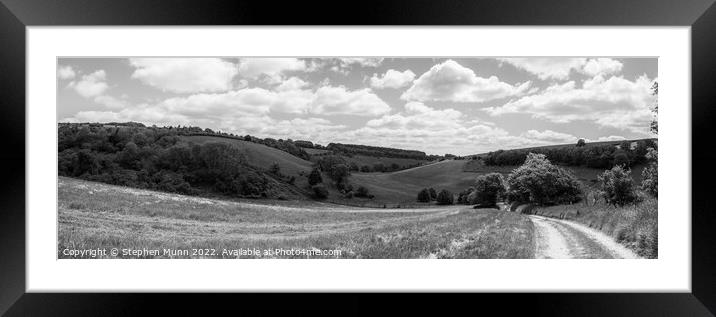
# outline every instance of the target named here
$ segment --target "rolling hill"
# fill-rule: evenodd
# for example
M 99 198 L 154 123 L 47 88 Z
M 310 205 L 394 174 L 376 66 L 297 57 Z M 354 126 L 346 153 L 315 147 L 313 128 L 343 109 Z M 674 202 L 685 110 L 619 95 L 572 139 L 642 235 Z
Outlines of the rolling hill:
M 416 206 L 416 195 L 421 189 L 431 187 L 437 190 L 446 189 L 456 194 L 473 185 L 475 178 L 480 175 L 495 172 L 501 173 L 506 177 L 516 166 L 487 166 L 480 160 L 445 160 L 432 163 L 416 160 L 355 155 L 346 159 L 350 162 L 355 162 L 361 165 L 379 163 L 389 164 L 397 160 L 399 164 L 422 163 L 426 165 L 394 172 L 382 173 L 373 172 L 369 173 L 353 172 L 348 180 L 354 187 L 364 186 L 376 197 L 371 200 L 355 198 L 346 200 L 332 184 L 328 184 L 328 177 L 324 174 L 324 179 L 330 192 L 328 201 L 342 204 L 375 206 L 400 204 L 406 206 Z M 313 162 L 302 159 L 280 150 L 260 144 L 236 139 L 207 136 L 182 136 L 183 141 L 196 143 L 217 142 L 227 142 L 241 149 L 245 154 L 250 164 L 267 170 L 274 162 L 279 164 L 282 173 L 296 177 L 296 187 L 308 196 L 308 184 L 305 176 L 312 170 Z M 592 186 L 597 182 L 597 176 L 605 170 L 585 167 L 562 166 L 572 171 L 581 182 L 588 186 Z M 632 167 L 632 173 L 635 183 L 640 183 L 643 165 Z M 323 154 L 324 149 L 320 151 L 309 154 Z
M 278 163 L 281 169 L 281 173 L 292 176 L 298 177 L 310 172 L 312 168 L 312 163 L 280 150 L 261 144 L 235 139 L 210 136 L 181 136 L 182 140 L 199 144 L 210 142 L 225 142 L 237 147 L 245 154 L 249 164 L 253 166 L 265 169 L 269 169 L 273 163 Z
M 462 160 L 447 160 L 391 173 L 354 173 L 349 179 L 356 184 L 366 186 L 375 196 L 376 202 L 386 202 L 410 204 L 415 203 L 416 195 L 422 188 L 431 187 L 439 190 L 444 188 L 454 192 L 458 192 L 470 186 L 478 174 L 464 171 L 463 168 L 466 161 Z

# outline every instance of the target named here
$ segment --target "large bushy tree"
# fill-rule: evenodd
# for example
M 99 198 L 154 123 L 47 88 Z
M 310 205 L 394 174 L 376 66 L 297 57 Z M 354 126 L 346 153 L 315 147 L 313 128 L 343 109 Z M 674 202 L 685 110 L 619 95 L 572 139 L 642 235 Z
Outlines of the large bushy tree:
M 524 203 L 533 203 L 543 205 L 577 202 L 581 199 L 581 189 L 578 180 L 568 171 L 554 165 L 542 154 L 529 153 L 526 158 L 524 164 L 512 171 L 507 178 L 507 197 L 509 201 Z
M 454 198 L 452 193 L 446 189 L 443 189 L 438 193 L 437 198 L 437 204 L 442 205 L 452 205 L 454 202 Z
M 631 171 L 621 166 L 616 166 L 611 169 L 606 171 L 597 178 L 601 184 L 602 195 L 609 204 L 621 206 L 630 203 L 636 202 L 638 198 L 636 194 L 631 175 Z
M 473 187 L 475 195 L 468 197 L 472 199 L 468 202 L 472 204 L 488 206 L 494 206 L 499 199 L 503 198 L 506 192 L 504 177 L 499 173 L 489 173 L 489 174 L 478 176 Z

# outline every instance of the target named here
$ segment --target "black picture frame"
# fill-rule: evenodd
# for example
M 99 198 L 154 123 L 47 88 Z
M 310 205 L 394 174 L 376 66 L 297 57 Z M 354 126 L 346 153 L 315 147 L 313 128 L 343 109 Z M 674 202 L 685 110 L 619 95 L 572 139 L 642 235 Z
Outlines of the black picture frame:
M 3 45 L 0 51 L 1 105 L 0 126 L 3 143 L 0 160 L 3 164 L 0 217 L 0 312 L 9 316 L 82 315 L 130 315 L 166 312 L 168 300 L 153 294 L 47 294 L 25 293 L 25 177 L 26 173 L 25 136 L 26 127 L 25 104 L 26 26 L 118 25 L 540 25 L 567 26 L 578 25 L 601 26 L 691 26 L 692 88 L 692 170 L 699 173 L 692 173 L 692 293 L 548 294 L 479 294 L 469 298 L 470 305 L 478 307 L 491 305 L 497 302 L 520 302 L 505 308 L 508 312 L 523 311 L 533 314 L 581 316 L 590 315 L 623 316 L 712 316 L 716 309 L 716 217 L 710 195 L 715 172 L 710 164 L 716 157 L 709 149 L 713 143 L 712 123 L 716 121 L 716 57 L 716 7 L 713 0 L 603 0 L 599 1 L 565 0 L 522 1 L 518 0 L 461 1 L 393 0 L 350 2 L 308 1 L 279 3 L 268 1 L 235 1 L 79 0 L 47 1 L 33 0 L 0 0 L 0 38 Z M 328 301 L 353 309 L 368 310 L 377 303 L 374 298 L 340 297 Z M 307 301 L 304 296 L 293 295 L 280 298 L 284 308 Z M 202 300 L 208 297 L 177 294 L 172 303 Z M 232 302 L 228 294 L 210 298 L 213 303 Z M 183 309 L 223 309 L 216 306 L 191 306 Z M 253 295 L 244 295 L 242 301 L 253 302 Z M 408 299 L 408 303 L 420 303 L 422 299 Z

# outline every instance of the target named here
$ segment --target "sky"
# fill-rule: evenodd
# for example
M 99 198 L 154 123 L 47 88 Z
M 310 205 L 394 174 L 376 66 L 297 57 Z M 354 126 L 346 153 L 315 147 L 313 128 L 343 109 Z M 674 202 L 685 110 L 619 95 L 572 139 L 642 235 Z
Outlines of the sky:
M 651 108 L 657 101 L 650 88 L 657 79 L 657 58 L 555 57 L 525 58 L 406 58 L 354 57 L 332 58 L 253 58 L 233 57 L 211 58 L 59 58 L 57 68 L 57 122 L 124 122 L 131 121 L 160 126 L 197 126 L 239 135 L 251 135 L 263 138 L 306 140 L 325 145 L 331 142 L 382 146 L 424 151 L 429 154 L 446 154 L 467 155 L 497 150 L 554 144 L 575 143 L 580 138 L 592 141 L 631 139 L 650 137 L 649 124 L 654 118 Z

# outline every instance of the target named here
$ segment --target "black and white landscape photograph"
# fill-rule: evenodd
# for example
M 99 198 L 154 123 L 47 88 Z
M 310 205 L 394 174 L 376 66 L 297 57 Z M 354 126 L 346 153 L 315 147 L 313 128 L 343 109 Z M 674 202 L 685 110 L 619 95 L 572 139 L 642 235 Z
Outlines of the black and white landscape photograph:
M 57 259 L 69 259 L 463 259 L 658 259 L 658 59 L 627 57 L 263 57 L 225 56 L 221 57 L 61 57 L 57 59 Z

